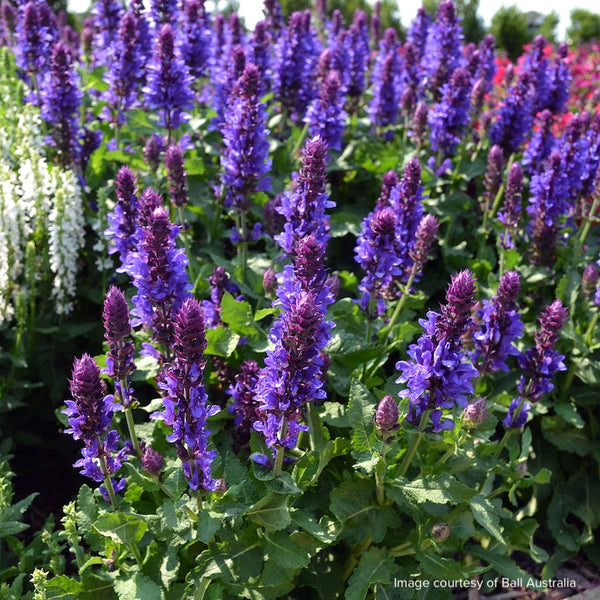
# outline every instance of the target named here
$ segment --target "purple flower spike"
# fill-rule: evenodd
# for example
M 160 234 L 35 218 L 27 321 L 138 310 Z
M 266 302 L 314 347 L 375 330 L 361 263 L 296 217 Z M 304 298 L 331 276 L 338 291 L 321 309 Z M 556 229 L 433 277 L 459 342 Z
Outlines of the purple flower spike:
M 260 71 L 256 65 L 248 64 L 236 84 L 225 111 L 223 130 L 224 151 L 221 156 L 221 162 L 223 169 L 222 183 L 225 191 L 225 206 L 230 207 L 237 213 L 247 213 L 252 205 L 252 193 L 271 190 L 271 181 L 267 175 L 270 171 L 271 163 L 269 156 L 268 130 L 266 126 L 266 106 L 260 102 Z
M 221 410 L 217 406 L 209 405 L 203 381 L 203 374 L 205 365 L 204 352 L 206 345 L 204 315 L 199 302 L 193 298 L 189 298 L 183 303 L 176 316 L 173 345 L 174 357 L 172 362 L 164 368 L 161 387 L 167 392 L 163 400 L 165 411 L 155 416 L 173 428 L 173 433 L 167 437 L 168 441 L 174 443 L 179 457 L 183 463 L 184 473 L 192 490 L 198 490 L 201 486 L 205 489 L 215 491 L 219 486 L 219 482 L 211 476 L 211 465 L 217 453 L 213 450 L 208 450 L 208 439 L 211 433 L 207 428 L 207 419 Z
M 484 300 L 482 309 L 478 311 L 480 322 L 479 330 L 473 334 L 475 349 L 472 355 L 473 364 L 478 365 L 480 372 L 491 372 L 500 370 L 509 371 L 506 361 L 510 355 L 518 355 L 519 351 L 514 347 L 513 342 L 521 336 L 523 331 L 523 325 L 517 311 L 516 300 L 519 289 L 519 277 L 517 271 L 508 271 L 501 279 L 496 296 L 490 301 Z
M 492 207 L 497 193 L 502 183 L 502 173 L 504 166 L 503 152 L 500 146 L 494 145 L 490 150 L 487 160 L 487 167 L 484 176 L 484 193 L 482 194 L 483 204 L 483 211 L 486 212 Z
M 463 408 L 467 407 L 467 395 L 473 393 L 472 380 L 476 377 L 478 372 L 468 360 L 462 348 L 461 338 L 471 323 L 470 312 L 474 304 L 475 284 L 469 271 L 464 270 L 453 277 L 446 295 L 446 304 L 441 307 L 440 313 L 429 311 L 426 319 L 419 320 L 424 332 L 417 342 L 409 347 L 408 354 L 410 361 L 399 361 L 395 367 L 403 373 L 397 380 L 398 383 L 407 383 L 407 389 L 400 391 L 400 397 L 409 397 L 410 405 L 407 421 L 417 426 L 420 422 L 423 414 L 426 410 L 431 410 L 431 418 L 434 432 L 454 428 L 454 421 L 443 417 L 443 409 L 452 409 L 457 405 Z
M 531 257 L 533 264 L 537 265 L 550 266 L 554 265 L 557 235 L 560 228 L 562 218 L 566 216 L 570 207 L 568 189 L 569 184 L 567 164 L 563 155 L 559 152 L 553 152 L 548 161 L 546 168 L 532 177 L 530 188 L 531 194 L 527 210 L 531 219 L 530 225 Z
M 102 482 L 105 478 L 117 472 L 121 466 L 122 452 L 117 452 L 119 437 L 116 431 L 110 429 L 114 408 L 112 396 L 105 396 L 105 386 L 100 377 L 99 368 L 91 356 L 84 354 L 81 358 L 74 361 L 70 390 L 72 399 L 66 401 L 67 408 L 63 410 L 67 417 L 69 428 L 64 432 L 72 435 L 74 439 L 83 441 L 82 458 L 73 465 L 81 468 L 81 473 L 97 482 Z
M 152 335 L 155 342 L 165 345 L 168 350 L 173 340 L 173 317 L 186 299 L 190 296 L 189 291 L 192 287 L 187 274 L 187 258 L 184 250 L 175 246 L 175 240 L 179 232 L 179 228 L 171 224 L 167 209 L 160 207 L 154 208 L 151 201 L 148 213 L 140 215 L 137 250 L 129 254 L 123 270 L 131 276 L 138 293 L 131 298 L 134 305 L 131 315 L 135 318 L 131 321 L 133 326 L 143 325 Z M 145 194 L 153 202 L 157 196 Z
M 128 256 L 136 247 L 137 212 L 138 208 L 137 189 L 137 182 L 129 167 L 124 166 L 119 169 L 115 183 L 117 200 L 114 209 L 108 216 L 109 226 L 105 232 L 112 242 L 109 248 L 109 255 L 118 252 L 122 265 L 126 262 Z
M 325 320 L 327 307 L 321 303 L 312 291 L 302 289 L 300 282 L 295 277 L 291 265 L 284 269 L 283 281 L 278 291 L 278 302 L 282 307 L 280 318 L 274 323 L 270 336 L 275 348 L 268 351 L 265 366 L 260 372 L 255 390 L 255 396 L 258 406 L 258 418 L 253 425 L 255 430 L 261 432 L 269 448 L 295 448 L 299 433 L 308 429 L 302 422 L 302 410 L 305 405 L 326 398 L 322 369 L 324 364 L 320 354 L 329 341 L 332 324 Z
M 309 104 L 316 95 L 315 77 L 318 60 L 322 49 L 315 32 L 311 25 L 310 11 L 291 13 L 288 26 L 279 36 L 275 48 L 275 58 L 273 66 L 273 91 L 276 99 L 281 103 L 282 109 L 288 113 L 294 122 L 301 121 Z
M 135 370 L 135 365 L 133 361 L 134 349 L 133 343 L 129 338 L 131 334 L 131 328 L 128 305 L 124 295 L 118 288 L 111 286 L 108 291 L 105 299 L 103 313 L 103 320 L 105 335 L 109 348 L 106 371 L 109 376 L 115 380 L 115 385 Z
M 536 403 L 543 395 L 553 390 L 554 386 L 551 382 L 556 372 L 566 370 L 566 367 L 563 362 L 564 356 L 559 354 L 553 347 L 558 339 L 559 333 L 568 316 L 568 310 L 558 299 L 545 308 L 538 320 L 540 326 L 534 337 L 536 345 L 519 356 L 518 362 L 524 373 L 519 382 L 518 388 L 520 395 Z
M 504 196 L 504 203 L 501 210 L 498 214 L 498 221 L 504 225 L 504 231 L 500 236 L 502 247 L 506 249 L 514 247 L 513 237 L 518 227 L 522 211 L 522 204 L 521 204 L 523 184 L 523 175 L 521 167 L 519 163 L 515 162 L 511 166 L 508 176 Z
M 325 140 L 330 148 L 340 151 L 342 147 L 342 136 L 344 128 L 344 121 L 346 114 L 343 108 L 345 100 L 339 71 L 330 71 L 323 82 L 318 96 L 309 106 L 305 120 L 309 125 L 309 135 L 313 137 L 319 135 Z
M 237 448 L 246 447 L 249 441 L 253 424 L 257 418 L 257 404 L 254 396 L 254 392 L 260 370 L 257 363 L 252 360 L 246 360 L 240 366 L 239 371 L 235 378 L 235 383 L 228 388 L 227 392 L 231 397 L 234 403 L 229 406 L 229 411 L 235 415 L 234 424 L 236 428 L 234 431 L 234 438 Z
M 497 112 L 497 117 L 490 130 L 489 136 L 492 143 L 502 147 L 506 156 L 510 155 L 518 150 L 529 134 L 533 121 L 533 103 L 531 91 L 533 84 L 533 76 L 528 72 L 523 72 L 514 86 L 510 88 L 506 98 Z
M 167 176 L 169 183 L 169 190 L 171 197 L 171 202 L 178 207 L 182 207 L 187 204 L 189 200 L 187 186 L 187 174 L 185 170 L 183 156 L 181 148 L 178 144 L 173 144 L 167 149 L 165 161 L 167 170 Z
M 118 125 L 122 125 L 125 121 L 124 113 L 137 104 L 139 91 L 145 76 L 145 65 L 147 57 L 143 55 L 142 51 L 140 18 L 132 11 L 128 11 L 121 20 L 117 38 L 112 49 L 107 76 L 109 88 L 103 96 L 107 100 L 113 122 Z
M 164 24 L 158 34 L 153 57 L 148 67 L 147 85 L 144 89 L 148 108 L 157 110 L 159 115 L 159 125 L 166 128 L 169 134 L 188 118 L 186 111 L 192 107 L 193 93 L 191 85 L 191 77 L 176 43 L 175 34 L 170 24 Z
M 303 153 L 302 165 L 298 176 L 294 182 L 295 188 L 293 192 L 284 192 L 281 202 L 281 206 L 277 207 L 278 212 L 286 217 L 287 221 L 284 226 L 284 231 L 274 238 L 288 255 L 294 256 L 294 248 L 298 240 L 308 235 L 313 235 L 319 243 L 324 245 L 328 242 L 330 229 L 329 218 L 325 211 L 335 206 L 329 199 L 326 189 L 326 168 L 328 145 L 321 137 L 316 137 L 307 141 Z
M 41 110 L 42 118 L 49 124 L 51 132 L 50 144 L 57 149 L 60 162 L 63 166 L 69 166 L 76 162 L 78 149 L 80 112 L 83 94 L 78 86 L 79 82 L 73 64 L 72 58 L 69 49 L 58 41 L 53 48 L 50 63 L 50 70 L 41 88 Z
M 462 32 L 457 14 L 452 0 L 443 0 L 439 4 L 435 20 L 429 28 L 423 56 L 425 84 L 428 90 L 438 99 L 443 86 L 450 81 L 451 76 L 457 67 L 461 66 L 462 54 Z
M 403 251 L 405 243 L 401 236 L 400 223 L 395 212 L 390 206 L 375 211 L 368 215 L 363 222 L 361 233 L 358 238 L 355 250 L 356 255 L 355 259 L 361 266 L 366 273 L 358 287 L 363 294 L 360 301 L 361 308 L 368 313 L 369 319 L 382 315 L 386 309 L 385 299 L 391 299 L 395 297 L 393 282 L 399 280 L 404 271 L 403 266 Z
M 413 268 L 416 274 L 420 273 L 428 259 L 438 232 L 439 224 L 435 215 L 426 215 L 421 219 L 416 232 L 414 245 L 410 251 L 409 254 L 413 261 Z
M 469 118 L 470 96 L 472 86 L 467 70 L 459 67 L 452 74 L 449 81 L 441 87 L 441 100 L 433 106 L 428 116 L 430 128 L 431 149 L 436 152 L 441 151 L 447 157 L 453 154 L 461 140 Z
M 37 76 L 45 71 L 51 54 L 51 48 L 56 36 L 43 24 L 40 12 L 41 3 L 30 1 L 19 11 L 16 29 L 15 57 L 17 66 L 20 70 L 20 76 L 25 79 L 30 88 L 33 89 L 38 81 Z M 32 97 L 33 102 L 39 99 Z

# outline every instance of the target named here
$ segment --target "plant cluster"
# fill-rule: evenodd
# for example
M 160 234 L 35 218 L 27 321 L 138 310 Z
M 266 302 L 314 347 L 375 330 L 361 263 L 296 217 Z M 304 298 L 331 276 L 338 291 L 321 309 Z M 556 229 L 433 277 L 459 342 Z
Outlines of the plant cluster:
M 477 582 L 491 592 L 499 575 L 514 580 L 528 578 L 514 559 L 518 551 L 529 553 L 547 580 L 564 560 L 581 551 L 598 563 L 597 514 L 591 507 L 599 484 L 591 474 L 598 468 L 598 210 L 600 203 L 600 124 L 594 96 L 583 102 L 571 80 L 585 75 L 583 60 L 538 36 L 515 64 L 497 57 L 493 37 L 465 45 L 455 5 L 442 0 L 434 17 L 420 9 L 404 40 L 358 9 L 348 24 L 339 11 L 297 11 L 284 20 L 277 0 L 265 0 L 264 20 L 247 32 L 236 15 L 210 14 L 203 0 L 153 2 L 98 0 L 79 32 L 40 0 L 15 6 L 3 0 L 0 33 L 4 45 L 0 88 L 7 101 L 0 114 L 10 133 L 0 161 L 0 247 L 9 260 L 0 267 L 1 339 L 24 370 L 34 348 L 16 351 L 20 331 L 34 331 L 42 310 L 78 324 L 79 310 L 94 300 L 105 341 L 94 339 L 74 359 L 57 419 L 80 453 L 73 465 L 86 479 L 57 526 L 52 516 L 27 546 L 20 538 L 21 516 L 34 497 L 12 504 L 8 466 L 0 475 L 1 537 L 2 598 L 222 599 L 418 597 L 422 582 L 437 581 L 428 598 L 450 598 L 450 582 Z M 416 583 L 399 591 L 394 581 Z

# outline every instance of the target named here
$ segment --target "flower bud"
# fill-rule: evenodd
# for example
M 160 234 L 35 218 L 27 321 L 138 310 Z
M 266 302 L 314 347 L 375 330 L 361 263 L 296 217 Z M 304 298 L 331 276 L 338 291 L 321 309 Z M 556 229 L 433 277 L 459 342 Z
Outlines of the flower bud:
M 154 476 L 158 476 L 162 469 L 163 465 L 163 460 L 162 456 L 151 447 L 146 447 L 143 452 L 141 459 L 142 468 L 149 474 Z
M 443 541 L 447 540 L 450 536 L 451 532 L 451 527 L 449 523 L 444 523 L 440 522 L 433 525 L 432 528 L 432 534 L 435 539 L 439 541 Z
M 381 434 L 393 431 L 398 428 L 399 413 L 397 403 L 391 395 L 385 395 L 378 404 L 374 418 L 374 423 Z
M 474 428 L 482 424 L 486 419 L 488 415 L 487 410 L 487 404 L 485 398 L 482 397 L 478 397 L 471 403 L 466 406 L 463 413 L 463 423 L 465 427 Z

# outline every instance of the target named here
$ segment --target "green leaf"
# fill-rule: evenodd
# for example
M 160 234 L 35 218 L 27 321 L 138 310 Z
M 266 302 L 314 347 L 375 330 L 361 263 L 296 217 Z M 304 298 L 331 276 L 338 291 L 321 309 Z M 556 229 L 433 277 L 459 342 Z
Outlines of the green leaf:
M 436 580 L 448 580 L 450 581 L 467 579 L 467 577 L 456 560 L 441 557 L 431 553 L 428 554 L 418 553 L 415 556 L 426 573 Z
M 489 549 L 485 549 L 480 546 L 470 546 L 467 552 L 483 560 L 493 567 L 499 574 L 514 581 L 522 579 L 525 583 L 531 576 L 520 568 L 513 560 L 505 555 Z
M 216 532 L 220 529 L 222 522 L 221 518 L 216 512 L 209 510 L 203 510 L 198 513 L 198 521 L 197 525 L 198 535 L 198 539 L 204 543 L 208 543 Z
M 588 437 L 585 430 L 567 427 L 562 419 L 558 417 L 545 417 L 542 421 L 542 433 L 546 439 L 560 450 L 576 454 L 582 457 L 592 452 L 594 448 L 594 444 Z
M 372 586 L 377 583 L 388 586 L 391 583 L 395 567 L 393 559 L 385 549 L 371 547 L 362 555 L 349 580 L 345 596 L 345 600 L 364 600 Z
M 140 472 L 133 464 L 126 462 L 123 464 L 132 482 L 138 484 L 144 491 L 152 492 L 160 489 L 160 485 L 157 479 L 148 476 Z
M 468 501 L 472 498 L 475 492 L 448 474 L 443 474 L 433 477 L 426 477 L 410 481 L 403 478 L 389 482 L 390 487 L 389 496 L 401 505 L 407 501 L 419 504 L 426 502 L 431 502 L 437 504 L 444 504 L 448 502 L 452 504 Z
M 579 414 L 576 409 L 572 404 L 568 403 L 558 403 L 554 405 L 555 412 L 565 421 L 576 428 L 581 429 L 586 425 L 583 419 Z
M 264 547 L 269 559 L 285 569 L 300 569 L 307 566 L 310 560 L 309 552 L 298 544 L 290 536 L 287 532 L 279 531 L 272 531 L 265 534 L 264 541 Z
M 204 353 L 211 355 L 215 355 L 227 358 L 234 352 L 238 345 L 240 338 L 240 336 L 228 328 L 221 326 L 206 330 L 207 347 Z
M 242 336 L 256 336 L 257 332 L 254 322 L 254 316 L 250 304 L 245 301 L 237 301 L 230 293 L 225 292 L 222 298 L 221 305 L 221 320 L 228 325 L 233 332 Z
M 497 514 L 494 505 L 481 494 L 477 494 L 470 500 L 471 510 L 476 521 L 503 545 L 505 544 L 500 528 L 498 515 Z
M 119 600 L 164 600 L 164 595 L 161 589 L 156 583 L 146 576 L 139 572 L 126 579 L 116 579 L 114 586 Z
M 330 216 L 331 229 L 331 237 L 342 237 L 348 234 L 357 235 L 360 233 L 361 229 L 362 218 L 358 214 L 347 211 L 337 211 Z
M 136 358 L 136 370 L 131 377 L 132 381 L 143 381 L 143 382 L 156 377 L 159 371 L 159 365 L 157 359 L 151 356 L 146 355 Z
M 343 525 L 341 536 L 352 544 L 363 543 L 367 536 L 371 537 L 376 544 L 382 540 L 388 527 L 396 525 L 398 519 L 392 506 L 388 505 L 381 506 L 377 503 L 373 480 L 364 480 L 344 482 L 331 492 L 330 510 Z
M 80 488 L 77 498 L 77 523 L 78 527 L 84 535 L 88 534 L 90 532 L 92 525 L 97 518 L 99 513 L 99 508 L 90 487 L 85 484 Z
M 260 500 L 256 503 L 247 511 L 246 515 L 250 520 L 263 526 L 268 531 L 276 531 L 287 527 L 291 522 L 288 506 L 288 496 L 276 493 L 271 494 Z
M 147 523 L 138 517 L 133 515 L 118 512 L 101 515 L 96 521 L 93 526 L 100 534 L 113 540 L 124 544 L 137 544 L 142 538 L 147 529 Z
M 347 415 L 352 429 L 351 438 L 352 448 L 357 451 L 362 452 L 373 452 L 374 448 L 374 428 L 373 419 L 375 414 L 377 403 L 375 398 L 359 380 L 353 379 L 351 383 Z
M 48 600 L 58 599 L 63 600 L 80 600 L 81 583 L 71 579 L 63 575 L 52 578 L 48 581 L 45 587 L 45 598 Z

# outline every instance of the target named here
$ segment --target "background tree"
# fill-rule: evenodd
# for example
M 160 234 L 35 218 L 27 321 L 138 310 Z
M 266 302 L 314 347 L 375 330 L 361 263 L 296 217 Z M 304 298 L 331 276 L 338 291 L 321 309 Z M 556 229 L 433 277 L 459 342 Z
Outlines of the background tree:
M 543 20 L 539 30 L 539 34 L 544 36 L 547 40 L 553 43 L 557 43 L 557 32 L 556 30 L 560 21 L 560 17 L 556 11 L 552 11 L 551 13 L 545 16 Z
M 455 4 L 458 16 L 461 20 L 461 26 L 463 30 L 464 37 L 466 42 L 470 42 L 477 43 L 482 40 L 486 32 L 482 18 L 478 14 L 479 4 L 479 0 L 455 0 Z M 424 0 L 423 5 L 429 14 L 434 16 L 441 0 Z
M 600 15 L 585 9 L 573 9 L 570 14 L 571 24 L 566 33 L 570 44 L 576 44 L 600 39 Z
M 370 20 L 373 10 L 373 4 L 367 0 L 327 0 L 327 11 L 328 15 L 332 14 L 334 10 L 339 9 L 343 15 L 347 27 L 351 24 L 355 10 L 359 9 L 364 11 Z M 402 26 L 397 2 L 394 0 L 381 0 L 380 4 L 381 24 L 382 31 L 389 27 L 395 28 L 403 38 L 404 30 Z M 280 0 L 283 14 L 288 15 L 295 11 L 315 8 L 315 0 Z
M 505 49 L 510 59 L 514 61 L 521 55 L 523 46 L 532 40 L 534 36 L 533 32 L 529 29 L 526 16 L 516 5 L 506 7 L 502 7 L 496 12 L 492 18 L 490 31 L 494 36 L 497 48 Z

